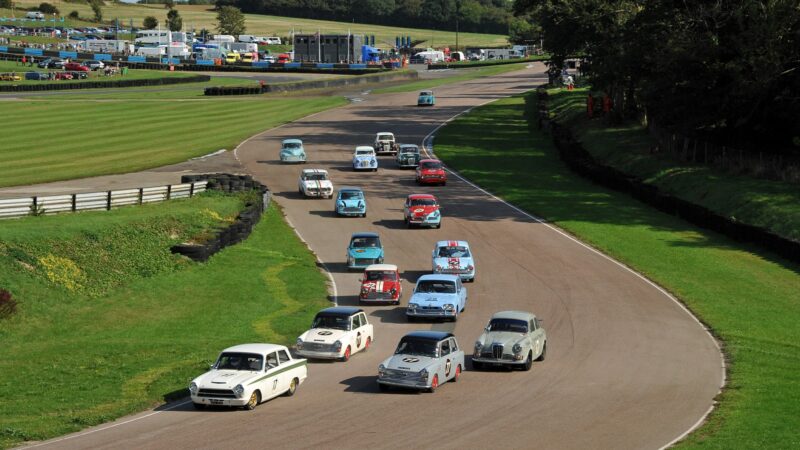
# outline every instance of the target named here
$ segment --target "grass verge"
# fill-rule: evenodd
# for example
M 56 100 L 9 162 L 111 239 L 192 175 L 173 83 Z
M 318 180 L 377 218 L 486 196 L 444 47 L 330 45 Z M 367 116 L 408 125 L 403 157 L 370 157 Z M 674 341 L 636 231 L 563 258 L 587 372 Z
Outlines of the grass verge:
M 0 322 L 0 371 L 3 375 L 0 390 L 0 448 L 31 440 L 40 440 L 75 431 L 185 395 L 188 381 L 206 369 L 222 348 L 242 342 L 269 342 L 290 344 L 308 324 L 318 310 L 328 305 L 325 277 L 318 269 L 314 257 L 286 224 L 278 207 L 271 207 L 245 242 L 229 247 L 201 265 L 168 253 L 170 245 L 232 218 L 243 204 L 238 198 L 213 193 L 192 199 L 103 212 L 39 217 L 0 222 L 0 287 L 10 290 L 19 303 L 17 314 Z
M 157 100 L 141 100 L 134 103 L 127 100 L 89 101 L 70 102 L 43 100 L 20 102 L 0 102 L 0 116 L 5 117 L 3 150 L 0 154 L 0 166 L 4 169 L 0 187 L 38 183 L 100 175 L 132 172 L 179 162 L 223 148 L 231 149 L 244 139 L 256 133 L 319 111 L 342 105 L 347 101 L 339 97 L 265 98 L 250 99 L 199 100 L 191 103 Z
M 662 191 L 707 208 L 727 217 L 734 217 L 737 221 L 768 229 L 777 234 L 800 241 L 800 188 L 797 184 L 753 178 L 748 176 L 728 173 L 706 166 L 677 161 L 665 154 L 653 154 L 649 151 L 657 143 L 638 122 L 630 122 L 615 126 L 607 126 L 601 118 L 590 120 L 585 116 L 585 99 L 589 89 L 583 88 L 570 91 L 555 89 L 550 91 L 550 110 L 558 121 L 571 127 L 585 147 L 597 161 L 621 170 L 657 187 Z
M 469 70 L 458 71 L 455 75 L 439 78 L 421 80 L 373 90 L 373 93 L 388 93 L 409 92 L 419 90 L 428 89 L 447 84 L 471 80 L 477 78 L 491 76 L 518 70 L 523 68 L 529 63 L 522 63 L 518 64 L 512 64 L 496 65 L 477 68 Z
M 436 138 L 436 154 L 464 176 L 508 201 L 559 226 L 644 274 L 673 293 L 714 330 L 725 343 L 730 362 L 727 387 L 721 396 L 720 403 L 704 425 L 679 445 L 685 448 L 791 448 L 800 444 L 796 430 L 800 427 L 800 384 L 797 377 L 800 366 L 798 343 L 800 339 L 800 268 L 752 246 L 742 245 L 652 209 L 623 194 L 600 188 L 574 174 L 560 162 L 550 137 L 530 128 L 525 118 L 525 96 L 517 96 L 480 107 L 441 129 Z M 493 133 L 477 133 L 473 130 L 488 130 Z
M 61 72 L 64 70 L 46 69 L 40 68 L 34 64 L 33 66 L 23 65 L 19 62 L 5 61 L 0 61 L 0 73 L 16 72 L 23 79 L 19 81 L 0 81 L 0 85 L 42 84 L 53 83 L 60 84 L 102 81 L 123 80 L 153 79 L 162 78 L 180 78 L 194 75 L 193 73 L 183 72 L 175 72 L 140 69 L 132 69 L 128 71 L 127 75 L 122 75 L 104 76 L 102 70 L 89 72 L 89 77 L 85 79 L 45 81 L 46 80 L 24 80 L 24 72 Z M 45 57 L 36 57 L 36 61 L 42 61 Z

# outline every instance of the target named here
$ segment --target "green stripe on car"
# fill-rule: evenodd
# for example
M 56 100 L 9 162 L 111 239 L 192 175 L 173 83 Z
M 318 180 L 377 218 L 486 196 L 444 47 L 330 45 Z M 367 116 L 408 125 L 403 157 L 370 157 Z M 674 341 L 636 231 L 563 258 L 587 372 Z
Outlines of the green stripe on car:
M 278 375 L 289 370 L 302 366 L 306 366 L 308 361 L 304 360 L 291 365 L 280 369 L 275 372 L 271 373 L 248 383 L 248 386 L 258 382 Z

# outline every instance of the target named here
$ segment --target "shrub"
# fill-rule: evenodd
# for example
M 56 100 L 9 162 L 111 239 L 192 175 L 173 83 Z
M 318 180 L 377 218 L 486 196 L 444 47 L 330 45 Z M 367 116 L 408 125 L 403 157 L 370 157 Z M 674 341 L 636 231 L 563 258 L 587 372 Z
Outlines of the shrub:
M 10 292 L 4 289 L 0 289 L 0 319 L 8 318 L 16 312 L 16 308 L 17 304 L 13 298 Z
M 0 8 L 11 9 L 13 5 L 13 1 L 11 0 L 0 0 Z
M 38 10 L 43 13 L 46 14 L 60 14 L 60 13 L 57 7 L 50 3 L 44 2 L 39 5 Z
M 76 10 L 74 10 L 70 12 L 68 16 L 71 19 L 78 20 L 79 18 L 79 12 Z

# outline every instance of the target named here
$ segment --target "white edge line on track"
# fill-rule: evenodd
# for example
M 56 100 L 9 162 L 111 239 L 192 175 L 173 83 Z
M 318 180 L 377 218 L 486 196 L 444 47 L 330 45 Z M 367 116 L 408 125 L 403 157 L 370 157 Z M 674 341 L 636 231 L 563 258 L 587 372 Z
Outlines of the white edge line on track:
M 603 253 L 597 249 L 583 242 L 557 227 L 548 223 L 543 219 L 535 216 L 508 202 L 468 180 L 452 169 L 447 167 L 447 171 L 469 185 L 523 215 L 539 223 L 596 254 L 608 260 L 634 275 L 653 287 L 673 302 L 696 322 L 706 333 L 718 350 L 722 370 L 720 384 L 720 391 L 726 385 L 727 367 L 723 353 L 719 343 L 707 327 L 679 300 L 663 288 L 640 273 L 623 263 Z M 430 157 L 435 157 L 433 150 L 433 136 L 443 127 L 460 116 L 469 113 L 473 109 L 498 100 L 500 98 L 489 100 L 469 108 L 451 117 L 439 125 L 422 140 L 423 151 Z M 706 419 L 716 406 L 717 402 L 713 400 L 707 411 L 687 430 L 660 448 L 660 450 L 668 448 L 683 439 L 703 424 Z
M 287 223 L 293 230 L 298 237 L 314 255 L 317 261 L 322 267 L 330 282 L 332 290 L 332 299 L 334 306 L 338 306 L 338 292 L 336 283 L 334 278 L 329 268 L 314 251 L 313 251 L 308 243 L 293 224 L 289 218 L 289 217 L 284 214 L 284 219 Z
M 164 409 L 163 410 L 155 411 L 145 415 L 109 425 L 104 427 L 59 438 L 38 443 L 33 445 L 22 447 L 20 448 L 23 449 L 34 448 L 53 444 L 75 438 L 81 437 L 127 424 L 141 420 L 179 407 L 191 403 L 191 400 L 187 400 Z

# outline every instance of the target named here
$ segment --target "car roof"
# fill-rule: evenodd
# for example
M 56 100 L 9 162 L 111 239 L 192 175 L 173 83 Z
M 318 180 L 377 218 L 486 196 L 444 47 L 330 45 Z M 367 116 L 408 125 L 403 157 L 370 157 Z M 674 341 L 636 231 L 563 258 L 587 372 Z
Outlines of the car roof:
M 366 267 L 365 271 L 397 271 L 398 269 L 396 265 L 388 264 L 373 264 Z
M 386 134 L 393 135 L 393 133 L 391 132 L 379 132 L 375 134 L 377 135 Z
M 322 314 L 322 313 L 326 314 L 337 315 L 351 315 L 355 314 L 359 312 L 363 312 L 363 309 L 355 307 L 346 307 L 340 306 L 338 307 L 330 307 L 322 310 L 317 314 Z
M 293 138 L 291 139 L 285 139 L 281 142 L 284 143 L 298 143 L 302 144 L 302 140 Z
M 376 233 L 370 232 L 357 232 L 352 234 L 351 239 L 353 238 L 362 237 L 378 237 L 380 236 Z
M 420 95 L 429 95 L 433 93 L 433 91 L 427 90 L 423 91 L 422 92 L 421 90 Z
M 507 311 L 503 311 L 497 312 L 492 315 L 492 319 L 497 318 L 515 319 L 526 320 L 532 319 L 536 317 L 533 313 L 522 311 L 512 310 Z
M 230 352 L 253 353 L 262 353 L 266 354 L 278 350 L 288 350 L 285 346 L 281 345 L 264 343 L 250 343 L 246 344 L 242 344 L 230 347 L 223 350 L 222 352 Z
M 435 196 L 431 194 L 409 194 L 407 199 L 429 199 L 436 200 Z
M 311 169 L 303 169 L 302 172 L 304 174 L 319 173 L 323 173 L 327 174 L 328 173 L 327 170 L 323 169 L 319 169 L 313 168 Z
M 370 146 L 358 146 L 354 149 L 357 151 L 361 150 L 365 150 L 374 151 L 374 148 Z
M 451 247 L 460 246 L 469 248 L 469 245 L 467 241 L 459 240 L 444 240 L 436 242 L 436 247 Z
M 341 187 L 339 188 L 339 192 L 348 191 L 352 191 L 363 192 L 361 188 L 355 187 L 349 187 L 345 186 L 347 187 Z
M 426 162 L 441 162 L 441 161 L 437 159 L 427 158 L 428 159 L 423 159 L 419 162 L 421 163 Z
M 460 276 L 449 274 L 427 274 L 418 278 L 417 282 L 431 280 L 442 280 L 455 282 Z
M 440 341 L 446 338 L 455 336 L 451 332 L 436 331 L 430 331 L 424 330 L 422 331 L 414 331 L 406 334 L 404 337 L 409 337 Z

